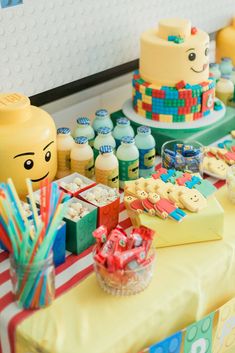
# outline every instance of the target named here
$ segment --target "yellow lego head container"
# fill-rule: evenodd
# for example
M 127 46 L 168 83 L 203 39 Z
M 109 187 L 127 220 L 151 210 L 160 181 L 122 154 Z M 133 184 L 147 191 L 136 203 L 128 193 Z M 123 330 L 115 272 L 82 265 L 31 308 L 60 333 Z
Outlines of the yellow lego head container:
M 217 33 L 216 40 L 216 61 L 219 63 L 223 56 L 224 57 L 230 57 L 232 60 L 234 67 L 235 65 L 235 17 L 234 17 L 230 26 L 224 28 Z
M 57 169 L 56 136 L 56 128 L 53 120 L 50 115 L 41 109 L 31 105 L 29 98 L 17 93 L 0 94 L 0 182 L 6 182 L 7 178 L 11 177 L 21 198 L 25 197 L 27 193 L 25 178 L 31 179 L 34 190 L 38 189 L 42 180 L 48 177 L 50 182 L 54 179 Z

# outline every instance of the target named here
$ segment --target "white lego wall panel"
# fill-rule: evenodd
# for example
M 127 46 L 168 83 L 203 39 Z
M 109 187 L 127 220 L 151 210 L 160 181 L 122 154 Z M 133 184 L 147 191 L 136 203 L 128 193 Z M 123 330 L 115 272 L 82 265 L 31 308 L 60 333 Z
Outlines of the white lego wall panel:
M 213 32 L 228 24 L 235 13 L 235 0 L 114 0 L 24 0 L 22 5 L 6 8 L 0 8 L 0 91 L 18 91 L 30 96 L 48 90 L 138 58 L 139 54 L 139 39 L 141 32 L 148 28 L 155 26 L 160 18 L 178 16 L 191 19 L 193 24 L 209 32 Z

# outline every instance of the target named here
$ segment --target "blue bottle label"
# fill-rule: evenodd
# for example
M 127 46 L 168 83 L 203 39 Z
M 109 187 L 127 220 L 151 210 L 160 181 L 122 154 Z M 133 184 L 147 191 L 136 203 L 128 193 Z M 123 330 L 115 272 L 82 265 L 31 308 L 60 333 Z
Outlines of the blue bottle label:
M 153 167 L 155 162 L 155 150 L 154 148 L 150 148 L 148 149 L 139 149 L 140 161 L 140 169 L 149 169 Z
M 119 160 L 119 179 L 122 181 L 135 180 L 139 178 L 139 159 L 134 159 L 136 160 L 127 161 Z

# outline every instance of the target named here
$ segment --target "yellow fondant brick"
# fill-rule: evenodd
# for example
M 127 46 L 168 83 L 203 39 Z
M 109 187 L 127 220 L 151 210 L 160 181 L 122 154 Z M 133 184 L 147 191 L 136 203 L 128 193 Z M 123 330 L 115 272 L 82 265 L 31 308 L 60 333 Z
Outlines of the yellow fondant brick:
M 152 84 L 147 87 L 152 88 L 157 90 L 160 90 L 161 88 L 161 86 L 157 86 L 156 84 Z
M 193 114 L 186 114 L 185 117 L 185 122 L 188 122 L 193 121 Z
M 152 97 L 145 95 L 143 95 L 142 98 L 143 102 L 150 104 L 152 104 Z
M 132 88 L 132 94 L 133 96 L 136 95 L 136 89 L 134 88 Z
M 140 90 L 139 88 L 140 93 L 145 94 L 145 88 L 147 87 L 140 85 Z
M 168 115 L 160 114 L 159 117 L 159 121 L 162 122 L 171 123 L 172 121 L 172 117 L 173 119 L 172 115 Z
M 142 108 L 142 100 L 139 100 L 138 98 L 137 102 L 137 106 L 140 108 Z
M 146 117 L 146 113 L 145 110 L 141 109 L 143 108 L 138 108 L 138 112 L 141 116 Z

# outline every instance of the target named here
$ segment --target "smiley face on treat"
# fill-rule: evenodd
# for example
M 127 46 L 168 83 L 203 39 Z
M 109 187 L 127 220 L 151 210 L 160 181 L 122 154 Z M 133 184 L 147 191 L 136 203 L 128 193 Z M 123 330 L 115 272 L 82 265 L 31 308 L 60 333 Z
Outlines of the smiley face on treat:
M 143 190 L 138 190 L 136 194 L 137 194 L 137 196 L 140 200 L 144 200 L 148 198 L 148 193 Z
M 173 184 L 169 183 L 170 182 L 164 183 L 163 181 L 163 185 L 162 183 L 157 189 L 157 192 L 160 196 L 162 198 L 169 199 L 169 196 L 171 188 Z
M 160 199 L 160 195 L 156 193 L 149 193 L 148 195 L 148 199 L 151 203 L 156 204 Z
M 138 198 L 136 198 L 132 196 L 128 195 L 129 196 L 125 196 L 124 199 L 124 204 L 127 209 L 131 209 L 131 206 L 130 206 L 132 202 L 136 200 Z
M 208 171 L 210 171 L 214 174 L 219 176 L 220 177 L 225 178 L 227 172 L 228 166 L 225 161 L 219 159 L 211 158 L 211 162 L 209 159 L 207 166 L 208 166 Z
M 206 199 L 198 190 L 194 189 L 186 189 L 188 190 L 184 190 L 179 193 L 179 199 L 183 204 L 186 209 L 192 212 L 197 212 L 206 207 L 207 205 L 207 201 Z

